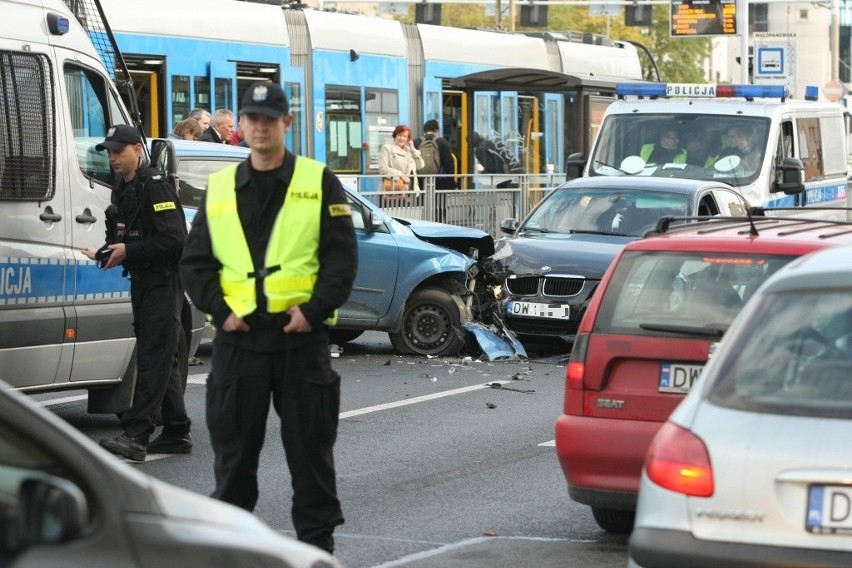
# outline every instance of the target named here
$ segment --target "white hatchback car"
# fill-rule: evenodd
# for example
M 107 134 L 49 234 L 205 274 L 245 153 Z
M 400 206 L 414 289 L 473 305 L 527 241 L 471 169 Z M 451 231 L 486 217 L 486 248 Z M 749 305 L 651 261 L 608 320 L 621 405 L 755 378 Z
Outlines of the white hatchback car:
M 852 567 L 852 246 L 826 249 L 791 262 L 762 286 L 736 319 L 700 377 L 700 387 L 692 390 L 657 434 L 648 450 L 643 471 L 634 530 L 630 539 L 630 566 L 636 568 L 691 567 Z

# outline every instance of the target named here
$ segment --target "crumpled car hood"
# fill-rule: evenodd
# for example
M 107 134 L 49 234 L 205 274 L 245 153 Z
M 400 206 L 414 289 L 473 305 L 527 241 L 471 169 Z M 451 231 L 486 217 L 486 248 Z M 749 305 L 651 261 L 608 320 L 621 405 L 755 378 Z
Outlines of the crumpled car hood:
M 592 238 L 575 235 L 571 238 L 523 238 L 503 239 L 497 242 L 495 254 L 486 263 L 485 269 L 497 277 L 502 279 L 509 275 L 540 274 L 544 272 L 555 274 L 568 274 L 582 276 L 588 279 L 600 279 L 616 256 L 625 245 L 636 238 L 632 237 L 594 235 Z M 542 269 L 549 266 L 549 270 Z
M 478 250 L 478 259 L 483 259 L 493 254 L 495 249 L 494 240 L 488 233 L 477 229 L 415 219 L 394 218 L 399 222 L 410 228 L 418 238 L 436 245 L 460 252 L 469 256 L 471 248 Z

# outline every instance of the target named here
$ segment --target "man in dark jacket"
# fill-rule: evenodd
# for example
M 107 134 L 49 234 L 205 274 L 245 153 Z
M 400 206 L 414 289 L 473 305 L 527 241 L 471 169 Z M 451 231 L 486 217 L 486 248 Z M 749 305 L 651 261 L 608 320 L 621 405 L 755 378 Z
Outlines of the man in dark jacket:
M 455 178 L 456 170 L 456 162 L 449 142 L 439 136 L 439 125 L 437 120 L 427 120 L 424 126 L 424 136 L 414 141 L 415 148 L 420 149 L 422 156 L 428 167 L 430 166 L 431 155 L 426 155 L 423 145 L 426 141 L 433 140 L 437 148 L 437 162 L 434 172 L 423 170 L 428 174 L 435 174 L 435 188 L 441 190 L 459 189 Z M 419 182 L 419 188 L 426 188 L 425 176 Z
M 122 265 L 131 282 L 131 300 L 137 343 L 137 376 L 132 406 L 121 414 L 121 424 L 125 432 L 116 438 L 101 440 L 101 445 L 114 454 L 136 461 L 144 461 L 147 453 L 187 453 L 191 452 L 190 420 L 186 413 L 180 369 L 176 356 L 183 293 L 178 272 L 178 262 L 187 234 L 186 220 L 175 189 L 157 170 L 144 164 L 142 138 L 131 125 L 119 125 L 110 129 L 104 141 L 96 146 L 97 151 L 108 150 L 110 164 L 117 178 L 111 197 L 112 205 L 106 219 L 114 226 L 114 231 L 108 230 L 108 242 L 100 249 L 89 248 L 82 251 L 90 260 L 97 260 L 105 270 Z M 150 445 L 148 441 L 155 428 L 154 416 L 162 408 L 163 432 Z
M 217 330 L 213 346 L 212 369 L 207 385 L 207 420 L 215 457 L 215 489 L 212 496 L 252 512 L 258 499 L 257 461 L 264 441 L 270 400 L 281 421 L 281 435 L 292 480 L 292 518 L 298 539 L 333 552 L 333 529 L 344 521 L 337 494 L 333 450 L 336 439 L 340 399 L 340 377 L 331 367 L 327 328 L 350 293 L 357 269 L 357 248 L 350 209 L 344 189 L 335 175 L 323 164 L 288 152 L 282 143 L 292 120 L 284 91 L 275 83 L 254 83 L 244 94 L 239 124 L 252 151 L 247 161 L 211 175 L 204 202 L 197 212 L 180 268 L 190 296 L 199 308 L 210 315 Z

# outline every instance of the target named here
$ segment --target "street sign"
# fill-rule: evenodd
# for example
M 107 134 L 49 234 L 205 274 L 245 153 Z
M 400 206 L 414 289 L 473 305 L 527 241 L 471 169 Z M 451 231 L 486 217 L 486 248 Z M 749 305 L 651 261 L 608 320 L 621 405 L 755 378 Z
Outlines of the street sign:
M 700 36 L 737 35 L 736 19 L 737 4 L 735 0 L 671 0 L 670 23 L 670 36 L 675 37 L 693 37 Z
M 842 97 L 844 93 L 843 84 L 836 80 L 831 80 L 826 83 L 823 88 L 823 94 L 826 99 L 831 102 L 838 102 Z
M 758 84 L 788 85 L 791 90 L 791 96 L 795 97 L 796 81 L 796 50 L 797 38 L 795 33 L 758 32 L 753 35 L 753 83 Z

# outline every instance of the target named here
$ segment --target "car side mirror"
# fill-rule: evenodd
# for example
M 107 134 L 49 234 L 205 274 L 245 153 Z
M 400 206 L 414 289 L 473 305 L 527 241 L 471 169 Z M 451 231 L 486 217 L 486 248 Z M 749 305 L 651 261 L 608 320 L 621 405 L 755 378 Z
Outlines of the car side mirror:
M 19 552 L 32 546 L 56 544 L 70 541 L 79 538 L 84 532 L 90 520 L 88 504 L 85 495 L 76 485 L 67 480 L 52 476 L 34 478 L 27 478 L 20 482 L 17 503 L 10 506 L 3 506 L 6 523 L 6 545 L 11 552 Z
M 585 156 L 581 153 L 574 153 L 569 155 L 566 161 L 566 180 L 576 179 L 582 176 L 584 168 L 585 168 L 586 160 Z
M 501 232 L 511 235 L 515 233 L 520 223 L 514 218 L 508 218 L 501 222 L 500 228 Z
M 366 229 L 370 232 L 374 232 L 379 230 L 383 226 L 384 222 L 380 214 L 374 211 L 369 211 L 369 223 Z
M 177 166 L 177 161 L 174 146 L 171 140 L 165 139 L 153 139 L 151 142 L 151 164 L 155 167 L 165 176 L 177 191 L 179 190 L 179 181 L 176 170 Z
M 782 192 L 787 195 L 794 195 L 804 192 L 804 165 L 800 159 L 791 157 L 785 157 L 780 164 L 776 164 L 774 188 L 772 188 L 774 192 Z

